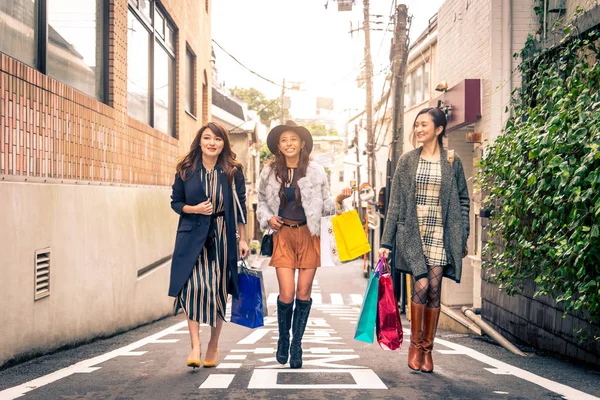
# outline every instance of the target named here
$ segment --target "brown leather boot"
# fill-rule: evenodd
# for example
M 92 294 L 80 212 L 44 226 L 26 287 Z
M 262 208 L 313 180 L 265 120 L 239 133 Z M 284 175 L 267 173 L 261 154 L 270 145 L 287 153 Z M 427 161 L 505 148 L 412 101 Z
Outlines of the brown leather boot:
M 430 308 L 426 307 L 425 312 L 423 334 L 423 360 L 420 371 L 428 373 L 433 372 L 434 366 L 432 358 L 432 351 L 440 313 L 441 308 Z
M 421 369 L 422 359 L 422 343 L 423 323 L 423 319 L 425 308 L 425 304 L 416 304 L 411 301 L 411 319 L 410 324 L 411 328 L 410 345 L 408 351 L 408 367 L 417 371 Z

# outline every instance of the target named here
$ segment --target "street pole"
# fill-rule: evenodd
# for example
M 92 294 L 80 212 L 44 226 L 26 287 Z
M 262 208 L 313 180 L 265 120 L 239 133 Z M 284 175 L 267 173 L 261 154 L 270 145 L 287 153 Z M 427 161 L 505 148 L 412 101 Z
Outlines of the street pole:
M 365 45 L 364 52 L 366 75 L 366 121 L 367 143 L 367 147 L 369 178 L 369 182 L 374 189 L 376 186 L 376 176 L 374 150 L 374 139 L 372 129 L 372 113 L 373 109 L 372 102 L 372 80 L 373 70 L 370 45 L 370 29 L 369 0 L 363 0 L 363 8 L 364 14 L 363 29 L 365 37 Z
M 388 176 L 390 183 L 398 161 L 403 151 L 403 144 L 404 140 L 403 129 L 403 108 L 405 72 L 408 54 L 407 29 L 407 9 L 406 5 L 402 4 L 397 6 L 396 13 L 396 20 L 393 45 L 392 49 L 393 53 L 393 69 L 394 91 L 393 128 L 393 138 L 391 159 L 392 161 L 391 176 Z M 391 188 L 388 184 L 388 193 Z
M 356 152 L 356 163 L 357 161 L 356 170 L 357 175 L 356 184 L 357 188 L 360 187 L 361 182 L 360 165 L 360 154 L 359 143 L 358 130 L 358 126 L 359 125 L 355 124 L 355 134 L 353 142 Z M 358 194 L 358 189 L 354 191 L 354 208 L 357 210 L 362 221 L 362 209 L 359 205 Z
M 389 208 L 391 189 L 393 177 L 400 157 L 403 151 L 404 134 L 403 133 L 403 118 L 404 80 L 408 54 L 407 25 L 408 14 L 406 5 L 402 4 L 396 7 L 396 17 L 392 50 L 392 77 L 394 84 L 393 134 L 392 142 L 390 146 L 391 153 L 388 161 L 386 183 L 386 213 Z M 402 314 L 406 312 L 406 306 L 408 299 L 406 274 L 398 274 L 394 273 L 394 286 L 396 299 L 399 300 Z M 392 259 L 391 267 L 395 271 L 395 266 Z M 396 281 L 399 277 L 400 281 Z
M 284 78 L 282 83 L 281 102 L 280 120 L 280 124 L 284 124 L 284 104 L 285 86 L 285 78 Z

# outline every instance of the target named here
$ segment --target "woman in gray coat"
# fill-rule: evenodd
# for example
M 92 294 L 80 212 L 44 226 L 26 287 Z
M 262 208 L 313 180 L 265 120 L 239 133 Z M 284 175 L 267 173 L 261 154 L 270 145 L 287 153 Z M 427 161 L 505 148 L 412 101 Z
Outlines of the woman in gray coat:
M 401 156 L 393 178 L 389 209 L 387 215 L 379 254 L 388 256 L 395 242 L 395 267 L 413 276 L 413 292 L 411 300 L 411 342 L 409 348 L 408 365 L 411 369 L 426 372 L 433 372 L 432 349 L 440 312 L 441 285 L 442 277 L 447 277 L 459 283 L 462 269 L 462 259 L 466 254 L 466 246 L 469 233 L 469 219 L 470 199 L 461 159 L 442 147 L 447 121 L 444 112 L 437 108 L 425 108 L 418 113 L 413 128 L 414 139 L 423 146 Z

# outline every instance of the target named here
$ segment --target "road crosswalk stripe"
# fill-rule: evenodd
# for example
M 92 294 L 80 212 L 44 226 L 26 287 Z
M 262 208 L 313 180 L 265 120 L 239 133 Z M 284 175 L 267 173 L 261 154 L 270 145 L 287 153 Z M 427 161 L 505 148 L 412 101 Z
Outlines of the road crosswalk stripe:
M 322 304 L 322 297 L 321 293 L 312 293 L 313 304 L 317 304 L 316 305 Z
M 340 293 L 329 293 L 330 303 L 324 302 L 324 298 L 327 298 L 327 295 L 317 291 L 313 291 L 312 296 L 313 301 L 313 305 L 318 306 L 344 306 L 345 302 L 344 295 Z M 363 294 L 349 294 L 350 300 L 349 304 L 346 306 L 358 306 L 362 305 L 363 299 Z M 267 295 L 267 305 L 276 305 L 277 301 L 278 293 L 272 292 Z
M 210 374 L 207 378 L 199 388 L 200 389 L 224 389 L 229 388 L 229 386 L 233 380 L 236 374 Z
M 352 304 L 355 305 L 362 305 L 363 300 L 363 296 L 359 294 L 350 294 Z
M 344 304 L 343 297 L 340 293 L 331 293 L 330 296 L 331 300 L 331 304 L 338 305 L 342 305 Z

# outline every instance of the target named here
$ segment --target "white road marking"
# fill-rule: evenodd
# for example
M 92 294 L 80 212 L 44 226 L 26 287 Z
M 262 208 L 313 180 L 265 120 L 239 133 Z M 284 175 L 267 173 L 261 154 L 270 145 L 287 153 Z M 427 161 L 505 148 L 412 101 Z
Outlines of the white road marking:
M 461 352 L 456 350 L 435 350 L 438 352 L 442 354 L 449 355 L 456 355 L 465 354 Z
M 276 352 L 275 348 L 257 348 L 253 349 L 232 349 L 231 352 L 245 353 L 262 354 L 272 354 Z
M 357 294 L 350 294 L 351 300 L 352 305 L 362 305 L 363 301 L 363 295 Z
M 509 394 L 509 392 L 499 391 L 493 391 L 493 393 L 498 394 Z
M 245 360 L 247 357 L 247 355 L 227 355 L 225 358 L 226 361 L 239 360 Z
M 312 296 L 313 304 L 322 304 L 322 297 L 321 293 L 312 293 Z
M 330 294 L 331 302 L 334 305 L 343 305 L 344 303 L 342 294 L 338 293 L 332 293 Z
M 224 389 L 228 388 L 235 376 L 235 374 L 210 374 L 207 378 L 199 388 L 200 389 Z
M 122 356 L 140 356 L 148 352 L 146 351 L 134 351 L 130 352 L 122 354 Z
M 334 369 L 330 370 L 316 369 L 280 369 L 255 369 L 248 385 L 248 389 L 389 389 L 371 369 Z M 279 373 L 317 373 L 322 374 L 327 373 L 340 373 L 345 372 L 350 374 L 356 383 L 354 384 L 317 384 L 313 385 L 307 384 L 277 384 L 277 378 Z
M 236 343 L 239 345 L 252 344 L 254 344 L 260 340 L 271 331 L 273 330 L 271 329 L 259 329 L 252 331 L 248 336 Z
M 242 363 L 219 363 L 216 368 L 219 369 L 239 369 L 242 365 Z
M 499 369 L 493 368 L 484 368 L 484 370 L 486 370 L 496 375 L 511 375 L 511 371 Z
M 77 373 L 90 373 L 95 371 L 101 369 L 101 367 L 88 367 L 90 368 L 83 369 L 76 372 Z
M 277 304 L 277 301 L 278 293 L 269 293 L 267 300 L 267 304 Z
M 157 344 L 174 343 L 178 342 L 180 340 L 178 339 L 158 339 L 151 342 L 149 343 Z
M 522 369 L 503 362 L 478 352 L 470 348 L 441 339 L 435 338 L 436 342 L 444 346 L 462 353 L 470 357 L 483 363 L 487 364 L 497 370 L 505 372 L 522 379 L 540 386 L 546 389 L 561 395 L 566 399 L 587 400 L 599 400 L 599 398 L 583 392 L 568 386 L 539 376 Z
M 44 386 L 76 373 L 83 373 L 87 372 L 96 365 L 111 359 L 131 352 L 150 343 L 155 343 L 155 341 L 180 329 L 187 326 L 187 321 L 183 321 L 164 330 L 135 342 L 131 344 L 96 357 L 91 358 L 54 372 L 13 387 L 0 391 L 0 400 L 14 399 L 22 396 L 28 392 L 40 387 Z

